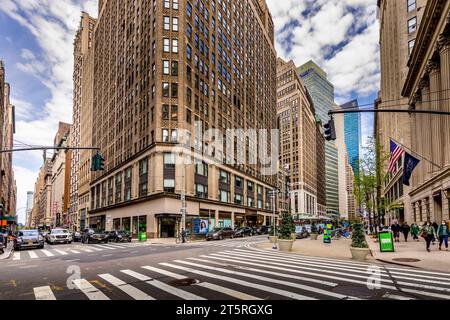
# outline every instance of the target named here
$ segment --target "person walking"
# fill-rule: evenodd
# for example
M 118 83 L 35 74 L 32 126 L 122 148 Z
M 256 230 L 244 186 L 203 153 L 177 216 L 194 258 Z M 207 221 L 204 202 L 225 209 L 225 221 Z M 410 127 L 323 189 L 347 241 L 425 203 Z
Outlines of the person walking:
M 184 228 L 180 229 L 182 230 L 181 233 L 182 243 L 185 243 L 186 241 L 186 232 Z
M 411 235 L 412 233 L 413 240 L 419 241 L 419 238 L 418 237 L 420 229 L 419 229 L 418 225 L 414 222 L 411 226 Z
M 411 229 L 407 222 L 404 222 L 401 228 L 405 239 L 405 242 L 407 242 L 409 234 Z
M 398 223 L 398 221 L 395 221 L 391 226 L 391 230 L 393 233 L 395 243 L 396 242 L 400 242 L 399 238 L 400 236 L 401 227 Z
M 442 245 L 444 242 L 446 249 L 447 252 L 448 250 L 448 240 L 449 232 L 448 227 L 445 221 L 442 221 L 442 223 L 438 228 L 437 235 L 439 239 L 439 250 L 442 250 Z
M 426 250 L 429 252 L 431 252 L 430 247 L 432 241 L 435 237 L 435 230 L 431 223 L 429 222 L 425 222 L 424 226 L 422 228 L 421 232 L 421 236 L 425 239 L 426 243 Z
M 437 240 L 436 237 L 437 232 L 439 225 L 435 222 L 433 222 L 432 227 L 434 228 L 435 232 L 434 237 L 432 241 L 432 244 L 435 245 L 435 241 Z

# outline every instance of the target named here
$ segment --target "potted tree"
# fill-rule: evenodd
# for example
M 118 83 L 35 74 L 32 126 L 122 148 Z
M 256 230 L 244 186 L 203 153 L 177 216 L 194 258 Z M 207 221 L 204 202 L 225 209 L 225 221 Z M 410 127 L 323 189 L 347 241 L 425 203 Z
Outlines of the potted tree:
M 355 223 L 352 227 L 353 232 L 352 235 L 352 241 L 350 249 L 352 256 L 354 260 L 364 261 L 370 252 L 368 245 L 366 241 L 365 234 L 363 226 L 363 224 L 359 223 Z
M 292 233 L 293 225 L 295 229 L 295 226 L 294 221 L 292 215 L 287 212 L 284 212 L 281 216 L 282 221 L 280 226 L 278 230 L 278 237 L 277 241 L 278 245 L 280 251 L 291 251 L 295 239 L 292 238 Z
M 277 241 L 276 230 L 275 232 L 276 227 L 275 223 L 272 223 L 271 228 L 269 235 L 269 239 L 270 243 L 276 243 Z
M 311 240 L 317 240 L 318 236 L 318 232 L 317 227 L 314 221 L 311 226 Z

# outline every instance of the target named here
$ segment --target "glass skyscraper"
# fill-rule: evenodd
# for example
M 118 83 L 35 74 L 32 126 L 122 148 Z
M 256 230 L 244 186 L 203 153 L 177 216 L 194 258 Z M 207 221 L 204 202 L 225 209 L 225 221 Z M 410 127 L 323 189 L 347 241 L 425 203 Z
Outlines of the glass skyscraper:
M 298 72 L 309 92 L 313 101 L 317 117 L 321 120 L 323 124 L 328 122 L 330 118 L 328 112 L 333 109 L 334 101 L 334 87 L 327 79 L 326 73 L 312 61 L 310 61 L 298 68 Z M 339 190 L 338 167 L 338 151 L 334 142 L 335 141 L 326 141 L 325 148 L 325 162 L 326 184 L 326 202 L 327 212 L 338 215 L 339 213 Z
M 353 169 L 355 176 L 359 176 L 360 153 L 361 141 L 361 113 L 349 113 L 344 115 L 344 128 L 345 142 L 349 159 L 349 162 Z M 357 100 L 354 100 L 341 105 L 341 109 L 351 109 L 358 108 L 358 104 Z

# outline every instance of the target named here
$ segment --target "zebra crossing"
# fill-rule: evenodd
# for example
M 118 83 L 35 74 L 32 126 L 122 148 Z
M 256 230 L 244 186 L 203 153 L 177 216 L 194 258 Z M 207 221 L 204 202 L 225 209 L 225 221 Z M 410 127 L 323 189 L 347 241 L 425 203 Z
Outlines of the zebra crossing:
M 51 247 L 51 250 L 47 245 L 45 249 L 14 251 L 11 258 L 14 261 L 45 258 L 52 258 L 70 255 L 77 255 L 85 253 L 93 253 L 101 251 L 106 251 L 124 249 L 146 247 L 151 246 L 151 243 L 137 243 L 103 244 L 92 244 L 86 245 L 82 244 L 78 245 L 67 245 L 60 248 Z
M 91 274 L 81 279 L 73 280 L 74 289 L 70 289 L 59 283 L 45 283 L 33 289 L 34 298 L 40 300 L 53 300 L 64 299 L 69 293 L 77 299 L 102 300 L 122 300 L 126 299 L 145 300 L 164 300 L 168 299 L 185 300 L 234 300 L 273 300 L 288 299 L 303 300 L 334 299 L 349 300 L 372 299 L 389 300 L 450 299 L 450 273 L 434 272 L 408 268 L 373 265 L 367 263 L 305 256 L 249 247 L 236 248 L 179 259 L 119 270 L 112 270 L 108 273 Z M 341 289 L 350 287 L 366 289 L 371 292 L 362 296 Z M 54 290 L 63 286 L 64 290 Z

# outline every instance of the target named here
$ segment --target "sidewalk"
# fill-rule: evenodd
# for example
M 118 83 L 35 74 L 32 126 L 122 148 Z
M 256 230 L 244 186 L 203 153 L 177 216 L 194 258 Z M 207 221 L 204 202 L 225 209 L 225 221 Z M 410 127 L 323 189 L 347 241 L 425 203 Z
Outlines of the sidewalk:
M 374 239 L 367 237 L 367 242 L 372 252 L 373 257 L 378 260 L 383 262 L 397 264 L 404 266 L 421 268 L 444 272 L 450 272 L 450 252 L 444 250 L 439 252 L 438 240 L 435 245 L 431 245 L 431 252 L 426 252 L 426 247 L 425 240 L 421 237 L 418 242 L 410 239 L 406 243 L 402 237 L 399 243 L 394 243 L 395 252 L 380 252 L 379 243 Z
M 0 260 L 4 260 L 9 258 L 12 252 L 13 247 L 13 243 L 11 242 L 10 241 L 7 245 L 7 248 L 4 249 L 4 253 L 0 255 Z
M 153 239 L 146 239 L 148 240 L 144 243 L 157 244 L 168 245 L 172 244 L 176 244 L 176 239 L 174 238 L 157 238 Z M 204 242 L 207 240 L 191 240 L 190 242 L 193 243 L 200 242 Z M 134 243 L 140 241 L 137 239 L 132 239 L 133 244 Z
M 307 256 L 319 257 L 332 258 L 346 260 L 352 260 L 350 249 L 351 239 L 342 238 L 339 240 L 332 240 L 330 245 L 323 242 L 323 235 L 320 235 L 317 240 L 306 239 L 296 240 L 293 246 L 292 253 L 299 254 Z M 272 250 L 273 244 L 268 242 L 264 243 L 259 243 L 254 246 L 261 249 L 268 249 Z M 367 262 L 370 263 L 376 262 L 376 260 L 368 254 L 367 258 Z

